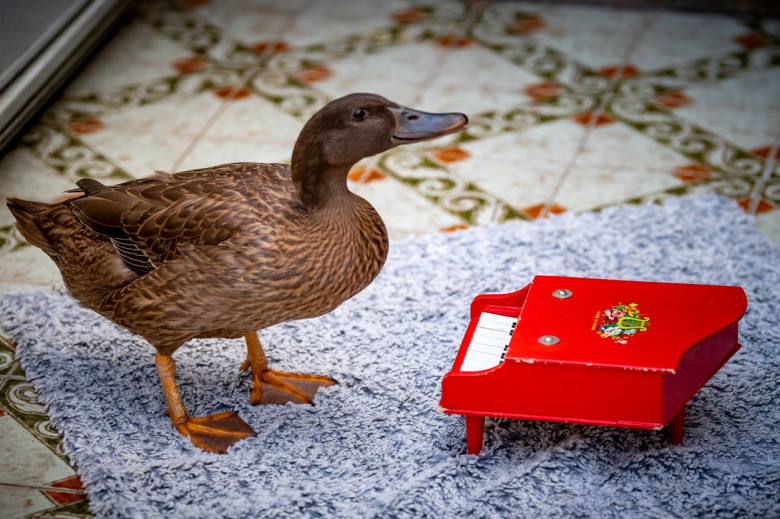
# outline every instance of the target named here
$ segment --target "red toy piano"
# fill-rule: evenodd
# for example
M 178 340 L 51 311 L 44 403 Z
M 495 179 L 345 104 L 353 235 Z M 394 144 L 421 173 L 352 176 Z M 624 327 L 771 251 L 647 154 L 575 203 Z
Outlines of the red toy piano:
M 669 425 L 672 443 L 681 444 L 686 404 L 738 349 L 738 322 L 748 307 L 744 291 L 739 287 L 536 276 L 530 285 L 514 293 L 478 296 L 472 301 L 470 322 L 451 371 L 443 377 L 440 408 L 444 413 L 465 415 L 468 452 L 477 455 L 481 449 L 485 416 L 655 429 Z

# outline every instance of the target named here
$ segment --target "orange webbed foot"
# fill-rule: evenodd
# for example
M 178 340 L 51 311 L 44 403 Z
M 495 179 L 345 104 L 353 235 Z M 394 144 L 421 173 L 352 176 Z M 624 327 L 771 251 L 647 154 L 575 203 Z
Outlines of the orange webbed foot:
M 189 417 L 183 422 L 176 425 L 177 430 L 182 434 L 189 437 L 193 444 L 206 451 L 223 454 L 234 444 L 239 441 L 256 435 L 255 431 L 242 419 L 238 415 L 237 411 L 229 411 L 202 417 Z
M 297 404 L 313 404 L 314 397 L 319 389 L 337 384 L 336 380 L 327 376 L 286 372 L 265 368 L 252 372 L 253 383 L 250 392 L 250 404 L 255 405 L 272 405 L 285 404 L 289 402 Z M 250 367 L 247 360 L 242 366 L 242 371 L 246 371 Z
M 266 357 L 256 332 L 245 336 L 247 347 L 247 357 L 241 368 L 242 372 L 251 369 L 253 383 L 250 392 L 250 404 L 257 405 L 294 403 L 299 404 L 305 403 L 313 405 L 313 399 L 316 393 L 320 388 L 335 385 L 337 381 L 327 376 L 293 373 L 268 369 Z

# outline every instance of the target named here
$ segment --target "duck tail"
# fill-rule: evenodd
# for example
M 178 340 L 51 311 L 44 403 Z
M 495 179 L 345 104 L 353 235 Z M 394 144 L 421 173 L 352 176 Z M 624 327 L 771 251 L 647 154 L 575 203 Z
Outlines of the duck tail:
M 56 255 L 56 249 L 44 229 L 43 223 L 56 208 L 56 204 L 50 204 L 24 200 L 17 198 L 8 198 L 7 205 L 15 219 L 17 228 L 25 239 L 31 244 L 41 249 L 50 256 Z
M 94 309 L 106 293 L 121 287 L 139 277 L 129 269 L 120 267 L 121 262 L 117 257 L 110 240 L 86 228 L 78 219 L 71 208 L 69 198 L 62 202 L 46 203 L 9 198 L 7 205 L 16 220 L 16 225 L 23 237 L 31 244 L 43 250 L 55 263 L 61 272 L 65 285 L 74 297 L 85 306 Z

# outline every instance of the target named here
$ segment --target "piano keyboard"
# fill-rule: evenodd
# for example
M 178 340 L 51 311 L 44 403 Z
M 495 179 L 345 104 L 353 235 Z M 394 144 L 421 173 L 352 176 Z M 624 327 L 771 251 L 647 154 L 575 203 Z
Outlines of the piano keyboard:
M 480 316 L 475 330 L 461 366 L 460 371 L 480 371 L 494 367 L 502 363 L 512 335 L 519 319 L 501 315 L 483 312 Z

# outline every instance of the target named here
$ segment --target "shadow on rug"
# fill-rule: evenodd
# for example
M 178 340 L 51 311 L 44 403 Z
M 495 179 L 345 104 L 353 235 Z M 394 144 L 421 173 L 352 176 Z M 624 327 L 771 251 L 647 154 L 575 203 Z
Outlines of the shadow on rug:
M 249 379 L 237 371 L 246 354 L 242 340 L 196 340 L 177 351 L 177 376 L 185 404 L 194 416 L 235 409 L 259 434 L 239 443 L 223 456 L 201 452 L 178 434 L 163 413 L 164 405 L 151 346 L 77 304 L 62 292 L 11 294 L 2 301 L 1 321 L 18 343 L 17 355 L 64 439 L 65 449 L 88 489 L 92 512 L 99 517 L 677 517 L 778 517 L 780 478 L 780 361 L 780 256 L 772 244 L 755 231 L 748 217 L 730 200 L 712 197 L 686 197 L 655 206 L 616 208 L 579 216 L 565 215 L 530 224 L 519 222 L 394 243 L 385 270 L 369 288 L 330 314 L 317 319 L 284 324 L 260 332 L 273 368 L 329 374 L 341 383 L 318 393 L 315 406 L 273 406 L 254 408 L 248 404 Z M 467 324 L 470 300 L 479 293 L 507 293 L 527 285 L 536 274 L 734 285 L 745 288 L 750 306 L 739 327 L 742 348 L 688 405 L 685 442 L 680 446 L 669 445 L 666 432 L 512 420 L 488 420 L 482 455 L 466 456 L 463 418 L 436 413 L 442 375 L 450 369 Z M 682 326 L 696 314 L 694 309 L 679 318 Z

